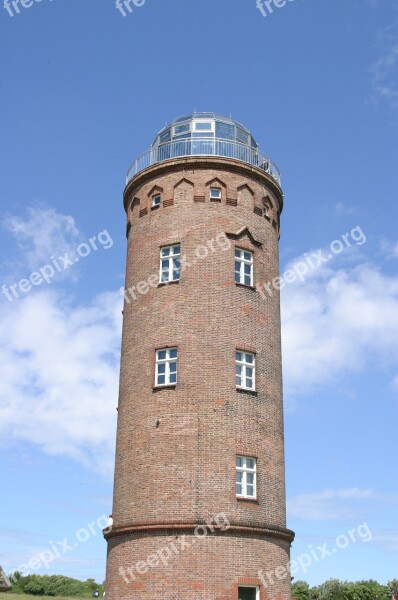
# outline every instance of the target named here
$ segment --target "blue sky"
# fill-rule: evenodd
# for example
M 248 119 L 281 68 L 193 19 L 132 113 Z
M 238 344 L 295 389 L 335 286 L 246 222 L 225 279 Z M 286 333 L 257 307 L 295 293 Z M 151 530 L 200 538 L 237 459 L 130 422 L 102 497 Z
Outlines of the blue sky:
M 296 531 L 293 559 L 326 543 L 331 553 L 295 575 L 315 585 L 330 577 L 345 579 L 375 578 L 382 582 L 397 576 L 398 530 L 397 438 L 396 431 L 398 399 L 397 346 L 398 333 L 397 220 L 398 48 L 397 8 L 392 0 L 291 0 L 264 18 L 253 0 L 149 0 L 124 18 L 111 0 L 41 0 L 11 17 L 0 5 L 1 72 L 0 157 L 1 284 L 13 285 L 66 252 L 75 257 L 80 243 L 88 255 L 12 301 L 0 296 L 0 463 L 2 467 L 0 562 L 9 572 L 56 544 L 59 556 L 41 573 L 63 573 L 71 576 L 104 578 L 106 547 L 96 522 L 111 511 L 112 480 L 121 324 L 119 287 L 123 284 L 125 253 L 125 218 L 122 205 L 123 180 L 130 162 L 150 145 L 159 129 L 178 115 L 200 110 L 230 114 L 250 129 L 263 150 L 276 161 L 282 172 L 285 197 L 280 248 L 281 272 L 320 249 L 327 253 L 331 243 L 358 226 L 365 236 L 328 261 L 282 290 L 288 526 Z M 344 548 L 336 548 L 336 538 L 354 530 L 357 537 Z M 94 236 L 102 240 L 95 249 L 87 241 Z M 92 522 L 88 541 L 84 532 Z M 367 540 L 364 523 L 373 537 Z

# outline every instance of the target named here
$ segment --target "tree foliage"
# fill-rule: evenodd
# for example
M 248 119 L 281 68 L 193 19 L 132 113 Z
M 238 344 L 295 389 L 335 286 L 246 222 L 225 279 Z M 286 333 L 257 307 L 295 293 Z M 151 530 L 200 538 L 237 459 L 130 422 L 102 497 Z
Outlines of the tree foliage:
M 396 600 L 398 600 L 398 579 L 394 579 L 390 581 L 389 581 L 387 585 L 388 590 L 389 594 L 390 597 L 394 596 Z
M 292 596 L 297 600 L 309 600 L 310 589 L 308 583 L 304 581 L 298 580 L 298 581 L 293 583 L 292 588 Z
M 45 596 L 49 597 L 60 596 L 92 597 L 92 593 L 96 589 L 100 590 L 101 597 L 104 588 L 103 585 L 97 584 L 94 579 L 88 579 L 84 582 L 79 580 L 60 575 L 39 575 L 35 574 L 24 576 L 17 572 L 11 575 L 11 580 L 13 583 L 12 593 L 17 594 L 23 593 L 34 596 Z
M 300 580 L 292 584 L 292 596 L 298 600 L 390 600 L 394 594 L 396 600 L 398 600 L 398 579 L 391 580 L 387 585 L 380 585 L 377 581 L 373 580 L 360 581 L 356 582 L 341 581 L 337 579 L 330 579 L 319 586 L 310 588 L 306 582 Z
M 374 580 L 370 580 L 354 582 L 342 581 L 335 579 L 330 579 L 319 586 L 311 588 L 307 582 L 299 580 L 292 584 L 292 596 L 297 600 L 391 600 L 393 595 L 398 600 L 398 579 L 393 579 L 383 586 Z M 92 597 L 93 590 L 98 589 L 101 597 L 104 589 L 104 585 L 97 584 L 93 578 L 82 581 L 61 575 L 29 575 L 24 577 L 17 572 L 10 576 L 13 583 L 12 593 L 17 594 L 25 593 L 34 596 L 43 596 L 47 597 L 64 596 L 85 598 Z

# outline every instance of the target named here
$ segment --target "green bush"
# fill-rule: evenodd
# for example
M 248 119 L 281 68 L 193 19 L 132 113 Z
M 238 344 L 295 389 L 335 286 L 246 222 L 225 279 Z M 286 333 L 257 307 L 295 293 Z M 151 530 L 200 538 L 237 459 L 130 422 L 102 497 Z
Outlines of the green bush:
M 38 575 L 34 574 L 24 577 L 17 573 L 13 573 L 12 578 L 13 584 L 12 593 L 16 594 L 20 593 L 36 596 L 40 595 L 50 597 L 58 596 L 81 597 L 91 597 L 94 590 L 99 588 L 101 595 L 104 588 L 98 584 L 93 579 L 89 579 L 85 582 L 61 575 Z
M 297 600 L 309 600 L 309 596 L 310 590 L 308 583 L 304 581 L 298 580 L 299 581 L 293 583 L 292 588 L 292 596 Z

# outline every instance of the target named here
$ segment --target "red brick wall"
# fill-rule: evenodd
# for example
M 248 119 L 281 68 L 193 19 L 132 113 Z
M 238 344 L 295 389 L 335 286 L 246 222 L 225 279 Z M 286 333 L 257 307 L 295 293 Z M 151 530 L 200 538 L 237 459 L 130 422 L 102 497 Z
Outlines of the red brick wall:
M 279 580 L 274 576 L 274 586 L 265 576 L 266 588 L 258 574 L 261 570 L 272 573 L 276 565 L 287 565 L 289 550 L 289 542 L 282 543 L 261 538 L 233 535 L 223 537 L 210 534 L 204 539 L 192 544 L 193 537 L 188 536 L 184 542 L 192 546 L 172 556 L 169 560 L 151 567 L 146 562 L 158 549 L 174 543 L 177 549 L 180 549 L 178 532 L 171 536 L 159 535 L 155 537 L 131 535 L 110 539 L 107 586 L 107 595 L 113 600 L 150 600 L 154 599 L 171 600 L 238 600 L 238 585 L 260 585 L 260 600 L 284 600 L 290 597 L 290 577 Z M 140 565 L 139 560 L 145 561 L 146 565 Z M 142 575 L 137 570 L 137 564 L 141 569 Z M 119 573 L 120 565 L 125 569 Z
M 192 157 L 158 165 L 136 176 L 125 191 L 129 236 L 125 287 L 129 289 L 159 272 L 159 250 L 161 246 L 178 243 L 191 266 L 182 272 L 180 283 L 149 288 L 146 294 L 127 293 L 124 314 L 113 514 L 114 533 L 123 528 L 131 533 L 110 539 L 107 575 L 107 598 L 117 600 L 124 598 L 237 599 L 237 577 L 256 577 L 259 569 L 268 570 L 288 563 L 289 541 L 267 536 L 261 527 L 285 528 L 285 491 L 279 293 L 263 297 L 254 289 L 234 285 L 234 246 L 250 249 L 254 254 L 254 282 L 271 280 L 278 275 L 278 227 L 282 198 L 278 186 L 258 169 L 227 159 L 201 159 Z M 167 567 L 151 569 L 136 581 L 127 585 L 118 572 L 119 567 L 142 561 L 155 548 L 165 544 L 159 532 L 176 525 L 200 523 L 222 511 L 234 527 L 255 528 L 256 532 L 211 534 L 190 552 L 184 551 Z M 257 457 L 257 501 L 238 500 L 235 495 L 235 459 L 237 453 Z M 178 346 L 178 385 L 172 389 L 154 390 L 155 350 L 166 346 Z M 237 391 L 235 387 L 235 351 L 238 347 L 256 353 L 256 394 Z M 162 190 L 162 206 L 151 210 L 151 195 L 155 185 Z M 259 210 L 266 195 L 272 202 L 272 219 L 265 219 Z M 222 189 L 222 202 L 210 202 L 209 183 Z M 206 259 L 198 259 L 194 251 L 215 239 Z M 272 591 L 273 596 L 281 591 L 289 598 L 290 582 L 284 581 Z M 159 525 L 152 533 L 138 534 L 132 528 Z M 228 234 L 231 247 L 226 250 L 226 240 L 216 236 Z

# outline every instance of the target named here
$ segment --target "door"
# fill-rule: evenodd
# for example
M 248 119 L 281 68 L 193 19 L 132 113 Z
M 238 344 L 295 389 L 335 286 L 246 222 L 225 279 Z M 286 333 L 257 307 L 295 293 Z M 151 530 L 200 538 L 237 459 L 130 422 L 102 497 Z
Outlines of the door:
M 238 589 L 238 600 L 259 600 L 259 588 L 256 586 L 240 586 Z

